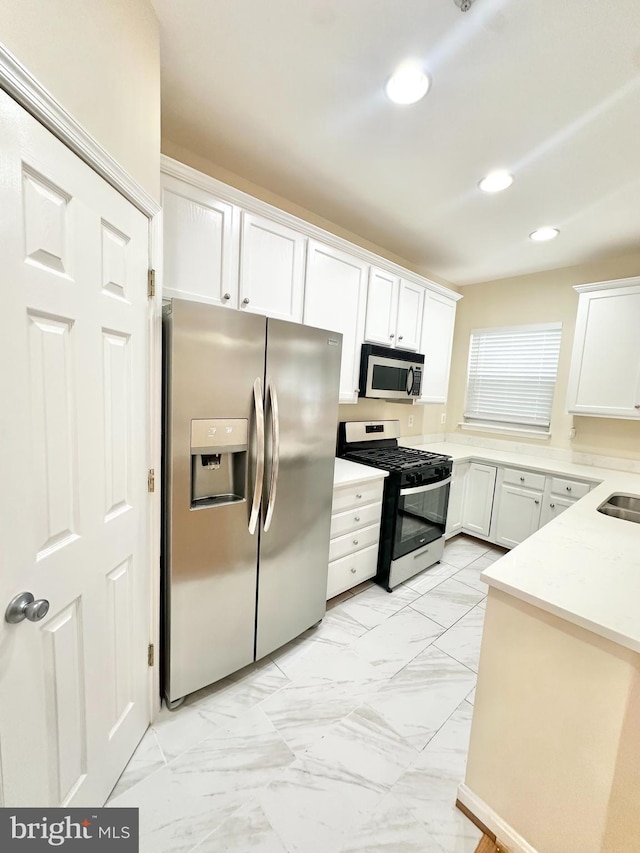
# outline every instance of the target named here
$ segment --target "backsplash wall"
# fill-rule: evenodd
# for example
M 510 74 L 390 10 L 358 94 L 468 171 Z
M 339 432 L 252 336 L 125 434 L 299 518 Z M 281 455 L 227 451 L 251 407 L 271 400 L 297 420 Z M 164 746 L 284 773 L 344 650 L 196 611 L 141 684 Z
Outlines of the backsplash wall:
M 441 423 L 441 416 L 446 410 L 445 405 L 414 405 L 367 399 L 361 399 L 355 404 L 343 404 L 339 406 L 339 421 L 356 420 L 400 420 L 400 436 L 412 436 L 444 434 L 446 426 Z M 413 425 L 409 426 L 408 419 L 413 417 Z

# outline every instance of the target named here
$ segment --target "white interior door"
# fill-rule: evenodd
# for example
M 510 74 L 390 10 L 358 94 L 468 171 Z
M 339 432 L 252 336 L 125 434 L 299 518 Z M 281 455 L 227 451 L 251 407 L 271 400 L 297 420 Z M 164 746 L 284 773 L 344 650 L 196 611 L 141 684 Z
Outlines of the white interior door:
M 148 725 L 150 711 L 146 652 L 149 639 L 149 584 L 146 483 L 148 419 L 146 275 L 148 250 L 148 220 L 4 93 L 0 94 L 0 253 L 3 282 L 0 345 L 0 536 L 3 566 L 0 575 L 0 737 L 2 805 L 10 806 L 101 805 Z M 8 624 L 3 615 L 10 600 L 24 591 L 51 603 L 43 620 Z

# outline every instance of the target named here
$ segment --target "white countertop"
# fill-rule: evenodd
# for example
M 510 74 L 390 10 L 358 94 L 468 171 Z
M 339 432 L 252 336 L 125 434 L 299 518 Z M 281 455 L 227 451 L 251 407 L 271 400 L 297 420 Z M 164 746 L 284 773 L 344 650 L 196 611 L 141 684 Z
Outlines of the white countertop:
M 339 458 L 336 458 L 334 472 L 334 487 L 348 485 L 378 479 L 382 479 L 388 476 L 388 472 Z
M 584 497 L 485 570 L 481 577 L 489 585 L 635 651 L 640 653 L 640 525 L 597 512 L 597 507 L 616 492 L 640 495 L 640 475 L 609 469 L 582 465 L 473 446 L 442 443 L 419 445 L 421 449 L 448 454 L 456 461 L 475 460 L 579 477 L 599 483 Z

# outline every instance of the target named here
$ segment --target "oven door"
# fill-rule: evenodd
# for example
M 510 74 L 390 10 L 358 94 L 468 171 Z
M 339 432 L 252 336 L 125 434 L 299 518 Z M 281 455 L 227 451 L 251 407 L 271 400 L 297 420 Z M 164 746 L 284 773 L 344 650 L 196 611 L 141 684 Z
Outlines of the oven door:
M 416 487 L 400 488 L 392 555 L 392 559 L 397 559 L 443 536 L 445 532 L 451 477 L 436 482 Z

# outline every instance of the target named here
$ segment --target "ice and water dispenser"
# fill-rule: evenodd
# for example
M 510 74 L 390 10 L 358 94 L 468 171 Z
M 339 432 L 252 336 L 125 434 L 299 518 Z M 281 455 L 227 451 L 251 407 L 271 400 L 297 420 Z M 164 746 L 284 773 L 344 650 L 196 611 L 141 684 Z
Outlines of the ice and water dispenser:
M 199 419 L 191 421 L 191 508 L 196 509 L 236 502 L 245 500 L 246 469 L 248 446 L 248 419 Z

